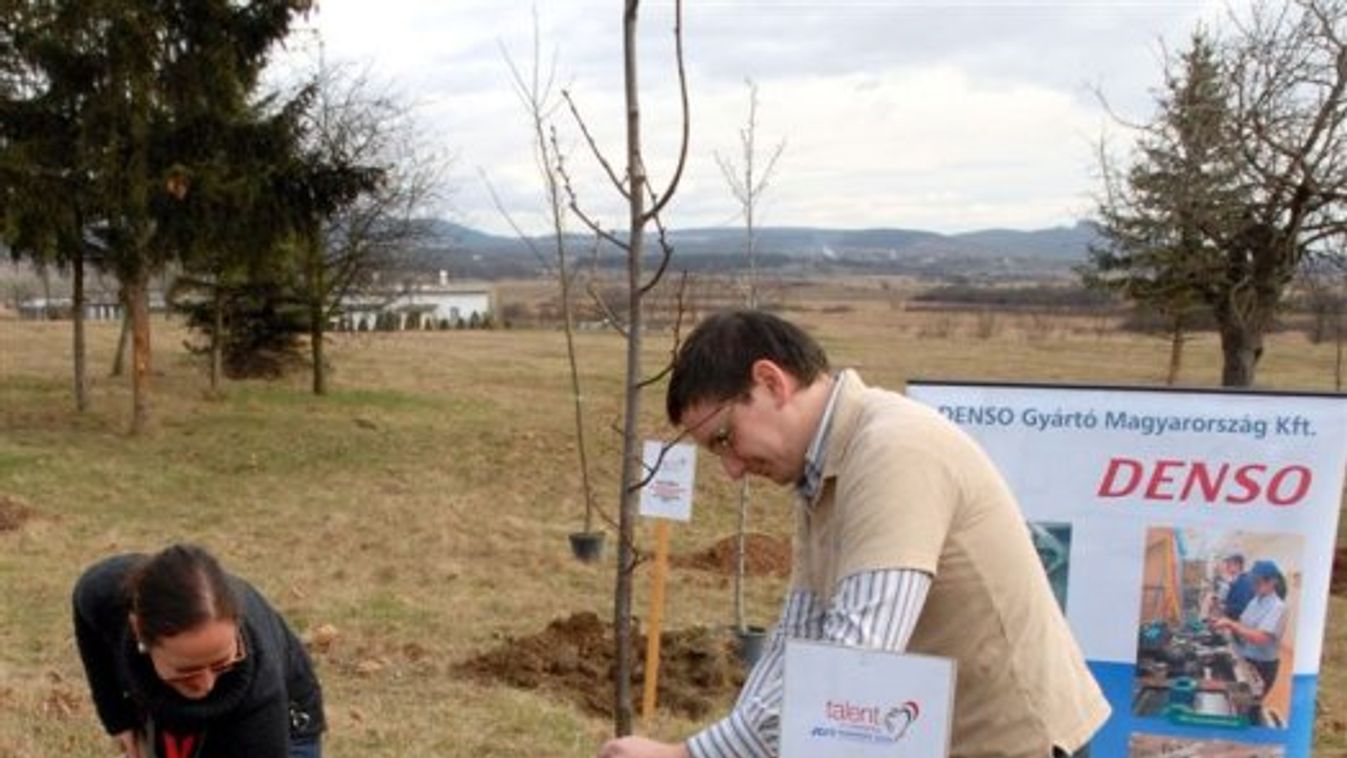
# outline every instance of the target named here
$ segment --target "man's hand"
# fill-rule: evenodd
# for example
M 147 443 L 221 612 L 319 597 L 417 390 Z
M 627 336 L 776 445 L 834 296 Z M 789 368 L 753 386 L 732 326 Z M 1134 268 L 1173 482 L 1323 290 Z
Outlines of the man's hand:
M 138 734 L 133 730 L 126 730 L 113 736 L 114 743 L 120 748 L 125 758 L 150 758 L 142 753 Z
M 599 758 L 692 758 L 684 743 L 674 744 L 663 743 L 640 737 L 625 737 L 618 739 L 612 740 L 603 745 L 598 754 Z

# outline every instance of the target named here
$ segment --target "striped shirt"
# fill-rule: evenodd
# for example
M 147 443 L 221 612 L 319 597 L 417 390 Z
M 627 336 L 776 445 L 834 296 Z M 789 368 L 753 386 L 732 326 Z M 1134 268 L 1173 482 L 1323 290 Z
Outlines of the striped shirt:
M 831 433 L 833 414 L 841 386 L 846 379 L 845 375 L 840 373 L 833 376 L 833 384 L 817 429 L 806 452 L 804 468 L 800 479 L 796 484 L 796 492 L 806 508 L 811 508 L 822 482 L 823 465 Z
M 825 606 L 813 592 L 791 590 L 765 653 L 753 668 L 730 715 L 688 739 L 687 748 L 694 758 L 771 758 L 779 752 L 785 642 L 789 638 L 825 641 L 857 647 L 899 652 L 906 648 L 932 582 L 929 573 L 904 568 L 862 572 L 842 579 L 829 606 Z M 833 409 L 843 377 L 838 376 L 834 383 L 818 427 L 806 454 L 804 472 L 796 487 L 804 508 L 810 508 L 819 490 L 832 422 Z

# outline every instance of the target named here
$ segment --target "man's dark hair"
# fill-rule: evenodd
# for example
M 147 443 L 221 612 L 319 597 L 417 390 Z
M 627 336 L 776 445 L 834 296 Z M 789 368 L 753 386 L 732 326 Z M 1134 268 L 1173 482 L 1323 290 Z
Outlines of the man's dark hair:
M 693 404 L 706 401 L 718 402 L 745 396 L 752 387 L 751 368 L 760 359 L 770 360 L 807 386 L 829 371 L 828 359 L 822 347 L 799 327 L 772 314 L 749 310 L 733 310 L 712 314 L 702 321 L 683 342 L 675 358 L 666 399 L 666 412 L 671 423 L 679 424 L 684 412 Z
M 217 560 L 201 547 L 188 544 L 175 544 L 144 560 L 130 576 L 131 608 L 138 620 L 139 641 L 150 647 L 160 638 L 173 636 L 214 620 L 238 621 L 241 605 Z

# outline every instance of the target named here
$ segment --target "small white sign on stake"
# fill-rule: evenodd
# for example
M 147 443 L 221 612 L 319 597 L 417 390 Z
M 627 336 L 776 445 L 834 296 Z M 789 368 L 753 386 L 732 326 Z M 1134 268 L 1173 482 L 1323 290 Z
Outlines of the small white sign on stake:
M 900 756 L 939 758 L 948 755 L 953 707 L 955 661 L 931 656 L 885 652 L 805 640 L 788 640 L 785 651 L 781 758 L 886 758 Z
M 646 473 L 658 467 L 650 479 L 640 491 L 639 515 L 643 516 L 687 522 L 691 516 L 696 457 L 696 446 L 686 443 L 681 443 L 670 446 L 660 459 L 664 444 L 656 439 L 644 442 L 643 459 Z

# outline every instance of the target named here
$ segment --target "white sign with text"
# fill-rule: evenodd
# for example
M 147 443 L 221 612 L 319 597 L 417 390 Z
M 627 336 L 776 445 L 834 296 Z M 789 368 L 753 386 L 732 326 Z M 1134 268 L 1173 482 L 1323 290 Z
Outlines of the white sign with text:
M 682 442 L 666 448 L 658 439 L 644 442 L 643 459 L 646 475 L 651 477 L 641 490 L 639 508 L 639 515 L 685 522 L 691 519 L 696 457 L 696 446 Z
M 866 758 L 886 756 L 937 758 L 948 755 L 954 694 L 955 662 L 946 658 L 869 650 L 804 640 L 788 640 L 785 654 L 781 749 L 782 758 Z
M 1319 675 L 1347 453 L 1347 399 L 1341 395 L 1285 392 L 929 382 L 911 380 L 906 395 L 928 405 L 972 435 L 1001 470 L 1019 502 L 1049 582 L 1093 673 L 1114 711 L 1089 745 L 1094 756 L 1205 754 L 1301 757 L 1312 755 L 1317 691 L 1324 685 Z M 1225 693 L 1242 683 L 1235 670 L 1187 663 L 1184 650 L 1229 650 L 1224 661 L 1240 654 L 1229 633 L 1214 627 L 1218 615 L 1238 619 L 1242 612 L 1228 610 L 1224 592 L 1256 563 L 1281 579 L 1276 602 L 1286 610 L 1278 641 L 1276 678 L 1250 699 L 1231 701 Z M 1182 677 L 1197 682 L 1197 697 L 1188 705 L 1173 684 Z

